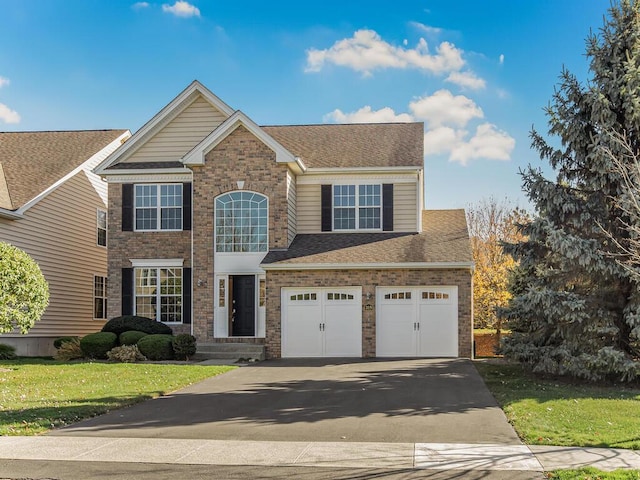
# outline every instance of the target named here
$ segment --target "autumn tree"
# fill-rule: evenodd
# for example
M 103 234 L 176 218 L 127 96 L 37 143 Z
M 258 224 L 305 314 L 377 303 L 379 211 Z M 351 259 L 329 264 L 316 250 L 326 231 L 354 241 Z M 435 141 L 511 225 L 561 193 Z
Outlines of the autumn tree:
M 48 285 L 37 263 L 25 252 L 5 242 L 0 242 L 0 333 L 7 333 L 17 328 L 25 335 L 35 322 L 40 319 L 48 304 L 49 294 Z
M 520 264 L 511 289 L 513 297 L 504 312 L 513 333 L 503 341 L 503 353 L 540 372 L 568 375 L 595 380 L 604 378 L 632 380 L 640 377 L 640 280 L 625 265 L 633 231 L 628 229 L 638 221 L 621 204 L 625 181 L 615 163 L 630 160 L 624 142 L 636 153 L 640 147 L 640 2 L 622 0 L 612 6 L 599 33 L 589 35 L 586 44 L 586 55 L 589 61 L 589 79 L 585 85 L 567 70 L 563 71 L 556 91 L 547 109 L 549 142 L 535 130 L 531 134 L 533 147 L 553 170 L 555 178 L 547 179 L 539 169 L 530 167 L 522 174 L 524 189 L 535 208 L 536 215 L 522 230 L 528 239 L 511 245 L 508 250 Z
M 506 306 L 511 297 L 508 287 L 510 272 L 515 266 L 514 258 L 503 250 L 503 242 L 514 242 L 522 238 L 516 227 L 516 223 L 526 217 L 525 212 L 515 207 L 507 200 L 498 201 L 494 198 L 488 198 L 467 207 L 467 220 L 475 266 L 473 275 L 474 328 L 494 328 L 499 337 L 502 329 L 502 318 L 497 316 L 496 312 L 497 308 Z

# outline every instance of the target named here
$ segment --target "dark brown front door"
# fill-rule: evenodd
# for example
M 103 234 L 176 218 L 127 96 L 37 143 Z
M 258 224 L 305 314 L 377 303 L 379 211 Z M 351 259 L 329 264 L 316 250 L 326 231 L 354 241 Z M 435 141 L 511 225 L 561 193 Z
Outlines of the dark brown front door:
M 255 336 L 255 279 L 255 275 L 235 275 L 230 277 L 232 284 L 232 336 Z

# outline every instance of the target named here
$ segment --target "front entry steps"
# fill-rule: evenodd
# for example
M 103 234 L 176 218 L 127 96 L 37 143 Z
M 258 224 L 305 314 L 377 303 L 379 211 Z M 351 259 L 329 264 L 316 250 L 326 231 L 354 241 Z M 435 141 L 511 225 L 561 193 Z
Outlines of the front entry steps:
M 197 360 L 218 360 L 240 360 L 247 361 L 256 360 L 261 361 L 265 359 L 265 346 L 261 344 L 245 343 L 208 343 L 202 344 L 198 343 L 195 358 Z

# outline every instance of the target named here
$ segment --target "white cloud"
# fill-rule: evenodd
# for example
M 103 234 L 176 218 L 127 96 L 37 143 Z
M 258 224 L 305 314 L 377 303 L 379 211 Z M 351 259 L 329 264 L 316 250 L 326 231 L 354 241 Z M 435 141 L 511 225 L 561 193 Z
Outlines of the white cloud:
M 515 146 L 515 140 L 505 132 L 497 129 L 495 125 L 488 123 L 483 123 L 476 128 L 475 135 L 468 141 L 464 141 L 459 143 L 452 148 L 449 158 L 449 161 L 458 162 L 465 166 L 472 159 L 482 158 L 496 160 L 508 161 Z
M 150 4 L 147 2 L 141 1 L 143 2 L 137 2 L 133 4 L 131 8 L 135 9 L 133 10 L 138 10 L 150 7 Z
M 409 108 L 415 118 L 425 121 L 430 129 L 448 124 L 456 126 L 463 127 L 473 118 L 483 118 L 484 114 L 481 108 L 476 105 L 474 101 L 467 97 L 462 95 L 453 96 L 451 92 L 447 90 L 439 90 L 430 96 L 418 98 L 409 104 Z
M 406 113 L 396 114 L 392 108 L 388 107 L 384 107 L 378 110 L 373 110 L 370 106 L 366 106 L 354 112 L 345 113 L 338 109 L 323 116 L 323 122 L 350 123 L 401 123 L 413 121 L 413 117 Z
M 462 58 L 462 51 L 449 42 L 443 42 L 437 46 L 435 54 L 431 54 L 426 41 L 421 38 L 416 48 L 410 49 L 394 46 L 385 41 L 374 30 L 357 30 L 352 37 L 335 42 L 330 48 L 322 50 L 312 48 L 307 51 L 307 61 L 306 72 L 318 72 L 327 64 L 333 64 L 350 68 L 369 76 L 374 69 L 395 68 L 403 69 L 412 68 L 439 74 L 460 70 L 466 64 Z
M 441 28 L 429 26 L 421 23 L 419 22 L 413 21 L 408 23 L 410 24 L 410 25 L 426 34 L 431 35 L 438 35 L 442 33 L 442 29 Z
M 501 54 L 499 57 L 499 63 L 500 65 L 504 64 L 504 54 Z
M 446 79 L 446 81 L 453 83 L 463 88 L 474 90 L 479 90 L 485 88 L 486 84 L 485 80 L 476 76 L 473 72 L 466 71 L 464 72 L 452 72 Z
M 20 115 L 16 111 L 12 110 L 4 104 L 0 103 L 0 120 L 7 124 L 11 124 L 20 123 L 21 119 Z
M 467 132 L 463 130 L 455 130 L 454 128 L 442 126 L 425 132 L 424 137 L 424 149 L 425 155 L 433 155 L 449 153 L 458 145 L 462 142 Z
M 10 80 L 8 78 L 0 76 L 0 88 L 1 88 L 10 84 Z
M 186 1 L 178 0 L 171 6 L 167 4 L 162 4 L 162 10 L 167 13 L 170 13 L 176 16 L 185 18 L 192 17 L 200 17 L 200 10 Z

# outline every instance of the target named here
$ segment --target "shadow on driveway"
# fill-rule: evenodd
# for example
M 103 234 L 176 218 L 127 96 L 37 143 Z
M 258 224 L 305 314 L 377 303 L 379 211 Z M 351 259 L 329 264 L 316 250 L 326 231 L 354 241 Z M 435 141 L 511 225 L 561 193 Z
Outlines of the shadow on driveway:
M 367 360 L 274 360 L 239 369 L 206 380 L 178 392 L 91 419 L 51 433 L 55 435 L 85 435 L 90 436 L 224 439 L 274 441 L 326 441 L 467 443 L 520 444 L 519 440 L 471 362 L 463 359 Z

